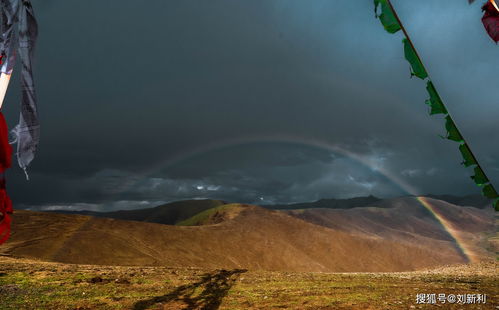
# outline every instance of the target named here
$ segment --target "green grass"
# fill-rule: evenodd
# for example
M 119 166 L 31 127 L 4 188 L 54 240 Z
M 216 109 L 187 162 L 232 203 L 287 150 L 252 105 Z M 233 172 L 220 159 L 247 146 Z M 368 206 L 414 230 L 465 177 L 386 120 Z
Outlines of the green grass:
M 495 309 L 498 300 L 498 283 L 497 264 L 485 267 L 491 270 L 487 275 L 450 273 L 404 273 L 368 274 L 364 273 L 346 274 L 276 272 L 236 270 L 207 270 L 194 268 L 137 267 L 89 266 L 36 262 L 1 258 L 0 263 L 0 309 L 164 309 L 185 309 L 188 303 L 192 309 L 219 309 L 224 310 L 257 309 L 396 309 L 425 308 L 415 303 L 416 293 L 441 293 L 453 294 L 474 293 L 487 294 L 487 304 L 457 306 L 449 309 Z M 96 283 L 91 280 L 98 276 L 102 281 Z M 484 270 L 481 266 L 476 269 Z
M 175 225 L 182 226 L 191 226 L 202 225 L 206 223 L 210 217 L 216 213 L 217 212 L 223 212 L 230 209 L 235 207 L 235 205 L 233 204 L 226 204 L 228 205 L 223 205 L 206 210 L 199 213 L 185 220 L 179 222 Z

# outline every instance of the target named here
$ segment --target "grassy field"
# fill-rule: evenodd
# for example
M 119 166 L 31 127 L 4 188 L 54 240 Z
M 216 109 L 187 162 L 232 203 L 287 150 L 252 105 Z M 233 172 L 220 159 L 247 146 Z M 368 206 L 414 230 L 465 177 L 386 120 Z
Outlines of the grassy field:
M 243 209 L 240 204 L 226 204 L 209 209 L 201 212 L 185 220 L 179 222 L 175 225 L 186 226 L 205 225 L 223 221 L 234 217 Z M 219 218 L 217 220 L 217 214 Z
M 0 257 L 0 309 L 282 309 L 489 309 L 497 309 L 499 281 L 498 271 L 499 263 L 486 263 L 471 266 L 466 265 L 427 271 L 400 273 L 298 273 L 233 270 L 207 270 L 195 268 L 139 267 L 126 267 L 79 265 L 40 262 L 31 260 Z M 451 304 L 424 305 L 415 303 L 417 293 L 474 294 L 487 294 L 486 304 Z

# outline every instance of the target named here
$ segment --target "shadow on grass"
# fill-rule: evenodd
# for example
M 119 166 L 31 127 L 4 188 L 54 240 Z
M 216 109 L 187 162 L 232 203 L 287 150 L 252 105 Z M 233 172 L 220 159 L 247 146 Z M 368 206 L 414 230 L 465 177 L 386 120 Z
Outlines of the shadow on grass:
M 243 269 L 235 269 L 233 270 L 220 270 L 216 272 L 203 275 L 199 281 L 191 284 L 180 286 L 173 291 L 167 294 L 140 301 L 134 304 L 134 310 L 141 310 L 146 309 L 158 303 L 182 302 L 187 307 L 184 309 L 214 310 L 218 309 L 222 301 L 241 273 L 248 271 Z M 203 288 L 202 292 L 198 294 L 194 294 L 201 289 Z

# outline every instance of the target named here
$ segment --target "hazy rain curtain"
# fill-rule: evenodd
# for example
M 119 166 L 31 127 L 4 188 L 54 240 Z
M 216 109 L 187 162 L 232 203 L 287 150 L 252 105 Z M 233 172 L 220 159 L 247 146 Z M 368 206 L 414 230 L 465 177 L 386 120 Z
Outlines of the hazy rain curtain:
M 445 125 L 446 133 L 445 138 L 459 143 L 459 149 L 464 161 L 461 163 L 466 167 L 474 167 L 474 175 L 470 177 L 482 190 L 483 195 L 493 200 L 493 205 L 496 211 L 499 211 L 499 196 L 496 190 L 489 180 L 457 126 L 449 113 L 429 76 L 412 42 L 389 0 L 374 0 L 376 17 L 379 18 L 386 31 L 390 33 L 395 33 L 402 29 L 404 36 L 403 43 L 405 59 L 409 62 L 411 69 L 411 76 L 415 76 L 426 82 L 426 87 L 429 97 L 425 102 L 429 107 L 429 115 L 440 114 L 445 115 Z M 490 36 L 497 42 L 499 39 L 499 34 L 497 30 L 499 26 L 499 11 L 492 12 L 491 9 L 496 9 L 491 0 L 484 6 L 485 14 L 483 20 L 486 28 Z M 495 19 L 491 18 L 495 16 Z
M 499 40 L 499 7 L 498 0 L 489 0 L 483 5 L 482 9 L 484 12 L 484 16 L 482 17 L 482 21 L 485 28 L 490 37 L 497 43 Z M 469 0 L 469 3 L 472 3 L 476 0 Z
M 39 126 L 35 91 L 32 70 L 33 51 L 37 35 L 37 23 L 29 0 L 0 0 L 1 8 L 1 35 L 0 48 L 2 59 L 1 74 L 12 75 L 17 54 L 19 56 L 21 65 L 21 89 L 22 93 L 19 122 L 10 133 L 13 139 L 10 143 L 17 144 L 16 154 L 19 166 L 26 172 L 27 167 L 33 159 L 39 143 Z M 11 166 L 12 149 L 8 141 L 8 129 L 2 114 L 0 117 L 0 171 L 1 175 L 0 182 L 0 244 L 6 241 L 10 234 L 10 215 L 13 211 L 11 202 L 6 192 L 4 175 L 5 169 Z

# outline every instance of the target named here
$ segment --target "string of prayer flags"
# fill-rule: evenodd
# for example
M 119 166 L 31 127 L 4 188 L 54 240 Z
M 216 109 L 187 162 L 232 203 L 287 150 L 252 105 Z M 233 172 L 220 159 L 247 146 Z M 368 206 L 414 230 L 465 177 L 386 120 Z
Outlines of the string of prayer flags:
M 493 206 L 496 211 L 499 211 L 499 195 L 475 157 L 471 149 L 453 120 L 430 78 L 428 73 L 405 29 L 391 3 L 390 0 L 374 0 L 376 16 L 381 22 L 387 32 L 392 33 L 402 30 L 404 36 L 403 41 L 405 59 L 409 62 L 411 69 L 411 77 L 414 76 L 426 81 L 426 87 L 429 97 L 424 103 L 430 107 L 429 115 L 441 114 L 445 115 L 445 124 L 446 134 L 445 138 L 459 143 L 459 150 L 463 158 L 462 164 L 466 167 L 474 166 L 474 175 L 471 177 L 476 185 L 482 188 L 482 194 L 488 198 L 493 199 Z M 482 19 L 490 36 L 497 42 L 499 39 L 499 11 L 494 0 L 490 0 L 483 8 L 486 13 Z M 469 0 L 471 4 L 475 0 Z

